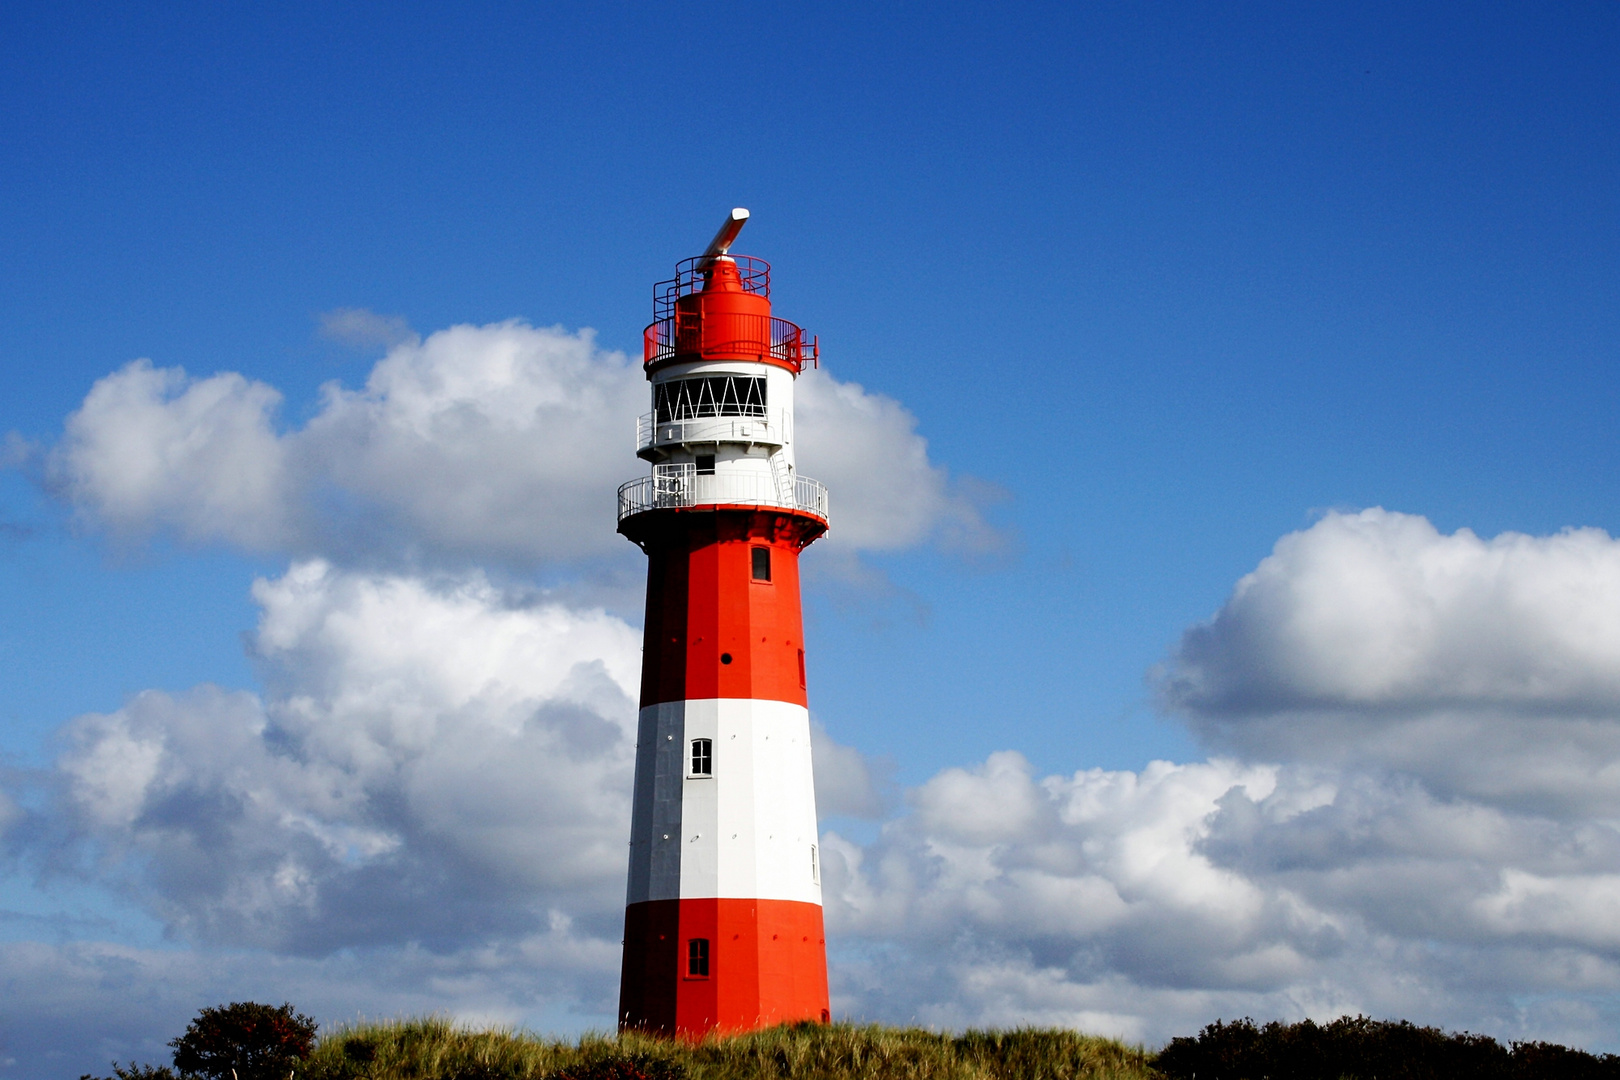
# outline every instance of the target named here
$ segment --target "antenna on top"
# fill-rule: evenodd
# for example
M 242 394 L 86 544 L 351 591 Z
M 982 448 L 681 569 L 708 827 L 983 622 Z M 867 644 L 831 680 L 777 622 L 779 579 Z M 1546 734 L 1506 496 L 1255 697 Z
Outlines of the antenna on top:
M 699 270 L 704 269 L 718 257 L 726 255 L 749 217 L 749 210 L 739 207 L 732 210 L 699 260 L 697 266 Z

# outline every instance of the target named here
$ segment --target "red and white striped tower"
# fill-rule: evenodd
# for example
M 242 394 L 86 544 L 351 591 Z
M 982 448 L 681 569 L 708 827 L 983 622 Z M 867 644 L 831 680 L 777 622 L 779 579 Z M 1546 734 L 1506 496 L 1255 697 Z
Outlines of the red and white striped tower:
M 826 489 L 794 471 L 793 398 L 796 375 L 816 358 L 816 344 L 799 327 L 771 315 L 768 263 L 727 253 L 748 215 L 737 208 L 703 255 L 678 263 L 675 279 L 655 285 L 655 321 L 645 330 L 645 365 L 654 407 L 638 423 L 638 455 L 652 462 L 651 473 L 619 488 L 619 531 L 646 551 L 650 563 L 619 1019 L 620 1027 L 691 1037 L 803 1020 L 827 1021 L 829 1009 L 798 573 L 798 553 L 828 528 Z

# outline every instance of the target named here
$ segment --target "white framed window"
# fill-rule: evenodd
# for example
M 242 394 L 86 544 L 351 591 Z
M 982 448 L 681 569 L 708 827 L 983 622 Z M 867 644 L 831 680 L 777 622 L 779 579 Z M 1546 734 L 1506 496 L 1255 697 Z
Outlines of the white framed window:
M 812 882 L 816 885 L 820 885 L 818 850 L 816 845 L 812 844 L 810 847 L 810 858 Z
M 690 744 L 688 776 L 693 777 L 708 777 L 713 775 L 713 758 L 712 739 L 693 739 Z

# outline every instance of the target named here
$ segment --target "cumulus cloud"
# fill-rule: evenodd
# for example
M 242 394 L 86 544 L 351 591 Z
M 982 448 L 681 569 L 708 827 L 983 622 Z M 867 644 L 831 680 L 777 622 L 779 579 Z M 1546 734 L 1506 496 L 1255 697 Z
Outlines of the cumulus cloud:
M 67 419 L 62 443 L 48 465 L 53 484 L 87 516 L 121 533 L 145 533 L 162 526 L 191 542 L 220 540 L 260 551 L 289 543 L 295 533 L 290 497 L 293 487 L 285 447 L 272 422 L 282 399 L 275 389 L 231 372 L 194 380 L 179 369 L 158 369 L 139 359 L 94 385 L 80 408 Z
M 511 1025 L 539 1021 L 549 1028 L 576 1029 L 614 1011 L 619 943 L 581 935 L 562 925 L 483 949 L 446 954 L 419 948 L 356 950 L 319 958 L 274 955 L 258 951 L 158 948 L 91 942 L 0 941 L 0 986 L 6 987 L 6 1008 L 0 1015 L 0 1075 L 21 1077 L 107 1075 L 110 1061 L 168 1063 L 172 1052 L 166 1042 L 181 1032 L 200 1007 L 233 1000 L 292 1001 L 326 1028 L 368 1018 L 451 1014 L 470 1023 Z
M 1239 581 L 1230 599 L 1209 625 L 1187 632 L 1166 689 L 1175 705 L 1207 713 L 1259 714 L 1348 707 L 1373 712 L 1479 705 L 1535 711 L 1611 714 L 1620 708 L 1620 543 L 1599 529 L 1571 529 L 1547 538 L 1508 532 L 1487 541 L 1466 529 L 1444 536 L 1426 518 L 1374 509 L 1354 514 L 1332 513 L 1310 529 L 1285 536 L 1257 569 Z
M 481 574 L 421 576 L 345 570 L 314 559 L 252 586 L 262 616 L 248 642 L 266 685 L 263 695 L 203 685 L 182 693 L 143 691 L 113 713 L 81 715 L 61 732 L 62 752 L 41 783 L 54 799 L 24 807 L 0 796 L 0 827 L 48 881 L 83 879 L 115 889 L 158 921 L 169 935 L 218 958 L 244 948 L 311 962 L 359 951 L 384 968 L 416 970 L 424 988 L 430 976 L 485 989 L 450 995 L 501 1020 L 530 1015 L 537 1002 L 603 1023 L 611 1019 L 622 915 L 640 659 L 638 633 L 614 615 L 495 587 Z M 878 773 L 860 754 L 816 731 L 820 789 L 831 813 L 881 813 Z M 66 965 L 153 964 L 121 946 L 86 946 Z M 513 989 L 543 976 L 552 980 L 546 993 Z M 381 1008 L 377 994 L 365 991 L 349 1007 Z M 421 996 L 418 1012 L 447 1007 Z
M 1156 1041 L 1222 1016 L 1329 1017 L 1358 1010 L 1522 1038 L 1545 1038 L 1610 1049 L 1620 1008 L 1620 774 L 1620 544 L 1599 530 L 1573 529 L 1551 536 L 1441 534 L 1424 518 L 1375 510 L 1328 516 L 1281 541 L 1207 624 L 1189 629 L 1155 679 L 1166 704 L 1186 717 L 1220 755 L 1201 763 L 1037 778 L 1018 754 L 999 753 L 974 768 L 948 769 L 907 794 L 908 811 L 868 844 L 824 837 L 829 932 L 844 943 L 843 1006 L 941 1024 L 1059 1022 Z
M 1353 514 L 1331 513 L 1311 528 L 1282 538 L 1209 623 L 1187 631 L 1159 678 L 1163 698 L 1214 745 L 1255 757 L 1383 766 L 1416 775 L 1437 791 L 1530 806 L 1574 806 L 1610 817 L 1620 813 L 1620 543 L 1598 529 L 1573 529 L 1540 538 L 1510 532 L 1486 541 L 1466 529 L 1444 536 L 1423 518 L 1375 509 Z
M 638 364 L 597 346 L 591 333 L 532 327 L 519 321 L 447 328 L 422 339 L 368 312 L 340 311 L 326 318 L 328 334 L 394 343 L 360 390 L 327 384 L 315 415 L 300 429 L 277 425 L 278 390 L 231 372 L 200 378 L 138 360 L 96 382 L 50 457 L 48 475 L 85 524 L 128 535 L 170 533 L 190 543 L 222 542 L 255 551 L 394 559 L 405 556 L 530 563 L 616 553 L 613 491 L 639 468 L 628 450 L 635 417 L 647 407 L 647 388 Z M 804 375 L 798 424 L 803 469 L 831 486 L 837 509 L 828 544 L 853 550 L 898 548 L 933 539 L 971 553 L 998 543 L 970 496 L 930 459 L 913 417 L 898 403 L 814 370 Z
M 67 852 L 119 886 L 186 940 L 316 954 L 344 947 L 415 942 L 449 950 L 495 935 L 516 936 L 564 919 L 601 919 L 621 902 L 639 656 L 637 634 L 613 616 L 502 594 L 477 575 L 441 581 L 349 573 L 312 561 L 254 586 L 263 614 L 252 644 L 265 672 L 268 696 L 201 686 L 180 695 L 148 690 L 114 713 L 86 715 L 69 724 L 56 772 Z
M 812 720 L 811 737 L 816 805 L 819 817 L 842 816 L 871 820 L 882 818 L 890 808 L 890 775 L 893 770 L 892 762 L 872 760 L 855 748 L 837 743 L 818 722 Z
M 845 1014 L 946 1025 L 1060 1023 L 1156 1042 L 1219 1016 L 1331 1016 L 1354 1011 L 1611 1049 L 1620 999 L 1620 544 L 1596 529 L 1546 536 L 1442 534 L 1423 518 L 1372 510 L 1330 516 L 1281 540 L 1207 624 L 1189 629 L 1154 678 L 1162 700 L 1209 743 L 1210 761 L 1041 777 L 1013 751 L 942 773 L 903 794 L 904 810 L 863 839 L 826 833 L 822 846 L 836 1009 Z M 309 558 L 254 587 L 263 615 L 250 642 L 266 691 L 151 692 L 68 725 L 50 811 L 16 804 L 12 826 L 50 870 L 114 884 L 182 939 L 337 971 L 355 955 L 379 957 L 377 970 L 478 988 L 449 1006 L 532 1018 L 524 972 L 555 973 L 551 1003 L 605 1020 L 614 982 L 630 781 L 636 634 L 601 610 L 503 590 L 463 569 L 439 577 L 363 571 Z M 589 555 L 612 541 L 610 490 L 623 468 L 623 431 L 646 394 L 632 365 L 581 336 L 510 323 L 452 329 L 394 346 L 359 391 L 329 386 L 313 419 L 295 431 L 275 427 L 276 391 L 230 374 L 197 380 L 137 363 L 97 384 L 54 453 L 51 475 L 92 523 L 275 550 L 380 551 L 383 547 L 521 560 Z M 803 464 L 835 491 L 835 534 L 849 551 L 974 536 L 983 519 L 936 464 L 901 405 L 815 372 L 802 383 Z M 824 814 L 882 820 L 891 806 L 882 769 L 817 731 L 818 799 Z M 352 1001 L 394 1000 L 360 980 Z
M 986 503 L 1000 500 L 1001 493 L 983 481 L 957 481 L 929 460 L 926 440 L 916 433 L 917 419 L 896 400 L 867 391 L 857 383 L 841 383 L 822 369 L 811 369 L 800 376 L 796 396 L 796 428 L 799 458 L 805 470 L 828 483 L 837 502 L 831 544 L 855 549 L 894 550 L 936 537 L 949 549 L 972 556 L 994 553 L 1006 544 L 1005 536 L 986 522 L 980 511 Z
M 1229 760 L 1037 778 L 1017 754 L 1001 752 L 974 769 L 948 769 L 909 794 L 911 810 L 866 846 L 828 835 L 823 842 L 830 938 L 840 943 L 840 1006 L 862 1014 L 945 1025 L 1059 1023 L 1155 1043 L 1221 1016 L 1301 1017 L 1366 1012 L 1527 1038 L 1610 1047 L 1620 981 L 1612 882 L 1620 867 L 1620 836 L 1611 823 L 1551 820 L 1440 800 L 1409 780 L 1293 765 L 1247 764 Z

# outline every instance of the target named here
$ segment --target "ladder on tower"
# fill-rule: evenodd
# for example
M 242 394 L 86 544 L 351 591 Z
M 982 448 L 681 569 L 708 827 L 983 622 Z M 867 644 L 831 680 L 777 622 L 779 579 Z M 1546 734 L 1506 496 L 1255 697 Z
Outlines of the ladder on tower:
M 768 458 L 775 486 L 778 504 L 787 507 L 795 507 L 793 479 L 781 451 L 773 451 Z

